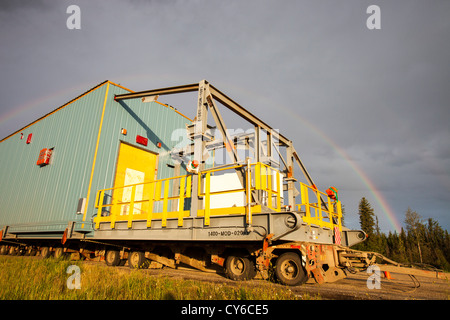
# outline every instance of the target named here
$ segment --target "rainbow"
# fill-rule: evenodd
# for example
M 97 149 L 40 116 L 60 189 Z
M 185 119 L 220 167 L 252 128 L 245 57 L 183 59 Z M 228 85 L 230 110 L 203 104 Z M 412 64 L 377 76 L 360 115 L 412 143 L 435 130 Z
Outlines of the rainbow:
M 237 87 L 234 85 L 229 85 L 229 87 L 233 87 L 234 90 L 242 92 L 252 97 L 254 101 L 259 100 L 283 110 L 298 119 L 335 150 L 349 165 L 351 169 L 355 172 L 358 177 L 368 189 L 378 204 L 389 223 L 397 233 L 400 233 L 402 226 L 396 215 L 390 205 L 376 186 L 367 175 L 349 155 L 333 140 L 320 129 L 320 128 L 306 120 L 292 110 L 265 96 L 263 98 L 259 95 L 241 87 Z
M 307 121 L 293 111 L 281 105 L 277 104 L 278 106 L 297 118 L 304 124 L 308 127 L 324 141 L 334 149 L 349 165 L 363 183 L 369 190 L 382 210 L 388 221 L 398 234 L 400 232 L 402 227 L 392 208 L 384 197 L 367 175 L 336 142 L 333 140 L 320 129 L 316 126 Z
M 331 139 L 320 130 L 306 121 L 302 119 L 302 122 L 306 124 L 310 128 L 317 134 L 337 152 L 341 157 L 345 159 L 350 166 L 356 173 L 359 178 L 370 191 L 379 205 L 390 223 L 397 233 L 400 233 L 402 226 L 389 204 L 375 185 L 369 178 L 365 172 L 354 162 L 348 154 Z
M 5 113 L 0 115 L 0 126 L 13 119 L 19 116 L 27 111 L 41 106 L 45 106 L 52 102 L 65 97 L 68 97 L 67 102 L 78 95 L 86 90 L 86 88 L 92 88 L 100 82 L 94 83 L 91 82 L 86 82 L 75 85 L 50 94 L 36 98 L 25 103 L 10 110 Z M 120 76 L 120 78 L 131 81 L 140 80 L 143 82 L 148 82 L 149 80 L 170 79 L 174 80 L 181 77 L 174 75 L 165 75 L 151 76 L 144 74 L 137 74 L 135 75 L 130 75 Z M 55 105 L 55 109 L 61 106 L 63 104 Z M 36 119 L 32 119 L 30 122 L 34 121 Z M 1 140 L 4 137 L 0 137 Z M 29 123 L 24 124 L 28 125 Z
M 82 84 L 76 86 L 70 87 L 48 95 L 43 96 L 36 99 L 31 100 L 26 103 L 12 109 L 1 115 L 0 116 L 0 126 L 5 123 L 9 121 L 31 109 L 46 105 L 50 102 L 66 96 L 75 96 L 79 95 L 79 92 L 83 92 L 86 87 L 86 84 Z M 56 105 L 55 109 L 60 106 L 61 105 Z M 36 119 L 32 119 L 30 122 L 34 121 Z

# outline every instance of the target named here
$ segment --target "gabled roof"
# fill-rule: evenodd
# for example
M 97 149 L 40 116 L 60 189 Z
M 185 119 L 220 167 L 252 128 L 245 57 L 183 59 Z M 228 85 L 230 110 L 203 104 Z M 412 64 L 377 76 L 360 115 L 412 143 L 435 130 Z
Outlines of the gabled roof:
M 116 86 L 130 92 L 131 93 L 135 92 L 134 91 L 115 83 L 108 80 L 106 80 L 102 82 L 83 93 L 66 103 L 52 111 L 23 127 L 2 139 L 1 138 L 0 142 L 2 142 L 17 134 L 22 131 L 36 123 L 56 112 L 62 109 L 81 98 L 86 95 L 98 89 L 104 85 L 108 83 L 112 85 Z M 187 119 L 192 122 L 192 120 L 175 109 L 169 106 L 158 101 L 154 101 L 157 103 L 164 106 L 172 109 L 179 114 Z

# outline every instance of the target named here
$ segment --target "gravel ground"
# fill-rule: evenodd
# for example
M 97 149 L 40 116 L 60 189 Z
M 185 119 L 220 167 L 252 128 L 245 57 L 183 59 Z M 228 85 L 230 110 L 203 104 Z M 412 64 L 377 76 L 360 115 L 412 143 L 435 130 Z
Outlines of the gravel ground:
M 363 272 L 353 274 L 349 274 L 346 278 L 333 283 L 318 284 L 309 282 L 301 286 L 292 287 L 288 287 L 291 291 L 300 296 L 306 295 L 313 298 L 317 297 L 324 300 L 450 300 L 450 278 L 447 280 L 416 276 L 414 279 L 407 275 L 401 274 L 391 273 L 391 279 L 386 279 L 382 273 L 379 289 L 369 289 L 367 283 L 370 274 Z M 162 269 L 148 269 L 142 271 L 154 276 L 165 276 L 180 279 L 189 279 L 212 282 L 225 282 L 232 285 L 235 284 L 254 286 L 280 286 L 282 285 L 259 279 L 242 282 L 237 282 L 227 279 L 223 274 L 213 273 L 207 273 L 186 268 L 173 269 L 167 268 Z

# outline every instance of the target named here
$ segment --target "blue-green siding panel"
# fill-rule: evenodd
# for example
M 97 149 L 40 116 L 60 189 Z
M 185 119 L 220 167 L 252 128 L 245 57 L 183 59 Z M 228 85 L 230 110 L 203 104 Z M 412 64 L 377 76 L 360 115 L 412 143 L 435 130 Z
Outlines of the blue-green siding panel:
M 86 173 L 90 172 L 101 113 L 101 108 L 105 93 L 105 84 L 95 90 L 40 120 L 22 131 L 24 139 L 20 139 L 21 134 L 17 133 L 0 143 L 0 226 L 7 225 L 24 225 L 19 227 L 11 227 L 10 231 L 22 230 L 27 231 L 63 230 L 67 225 L 68 221 L 80 219 L 76 214 L 78 199 L 87 193 L 87 184 Z M 35 165 L 42 148 L 54 148 L 50 165 L 42 167 Z M 31 144 L 26 144 L 27 135 L 33 134 Z
M 187 142 L 182 136 L 190 121 L 172 109 L 154 102 L 144 103 L 138 99 L 114 102 L 114 95 L 129 92 L 111 83 L 106 82 L 69 104 L 4 140 L 0 144 L 0 228 L 6 225 L 10 226 L 10 231 L 30 232 L 63 231 L 70 221 L 82 221 L 83 215 L 76 215 L 78 198 L 89 198 L 84 230 L 92 230 L 91 220 L 95 214 L 94 203 L 97 190 L 113 186 L 119 146 L 122 141 L 159 154 L 158 179 L 173 176 L 173 168 L 167 166 L 171 161 L 170 150 Z M 40 167 L 36 165 L 40 150 L 44 148 L 53 148 L 52 162 L 49 166 Z M 92 182 L 90 180 L 107 87 L 108 91 Z M 148 146 L 144 147 L 136 143 L 136 135 L 140 135 L 148 138 Z M 31 145 L 25 143 L 29 133 L 33 134 Z M 127 128 L 127 135 L 121 135 L 121 128 Z M 88 197 L 88 189 L 91 182 L 91 191 Z M 161 149 L 156 146 L 157 142 L 162 144 Z M 19 138 L 22 131 L 23 139 Z
M 114 85 L 110 85 L 105 111 L 93 180 L 88 206 L 88 216 L 86 220 L 90 220 L 97 214 L 94 205 L 97 190 L 113 187 L 120 142 L 124 142 L 158 154 L 158 179 L 172 177 L 175 169 L 166 165 L 173 163 L 169 152 L 176 146 L 179 147 L 187 142 L 186 138 L 182 139 L 179 135 L 186 134 L 186 125 L 192 122 L 169 107 L 154 102 L 144 103 L 139 99 L 126 100 L 118 102 L 114 101 L 114 96 L 128 92 Z M 136 135 L 148 138 L 148 145 L 144 146 L 136 143 Z M 122 127 L 128 130 L 126 135 L 121 134 Z M 161 142 L 161 148 L 157 147 L 157 142 Z

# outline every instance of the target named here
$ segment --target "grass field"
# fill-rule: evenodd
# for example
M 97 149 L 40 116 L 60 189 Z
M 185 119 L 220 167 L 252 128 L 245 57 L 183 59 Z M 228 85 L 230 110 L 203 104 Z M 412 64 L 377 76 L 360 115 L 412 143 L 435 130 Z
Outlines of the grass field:
M 276 286 L 253 286 L 244 283 L 240 284 L 212 283 L 202 281 L 173 279 L 166 277 L 150 275 L 144 271 L 119 268 L 107 267 L 100 263 L 96 264 L 88 264 L 77 261 L 72 261 L 14 256 L 0 256 L 0 300 L 168 300 L 172 299 L 181 300 L 295 300 L 300 299 L 289 288 Z M 79 273 L 79 289 L 68 289 L 76 283 L 76 274 L 73 270 L 67 274 L 68 268 L 73 265 L 78 267 Z M 302 299 L 309 299 L 307 295 Z

